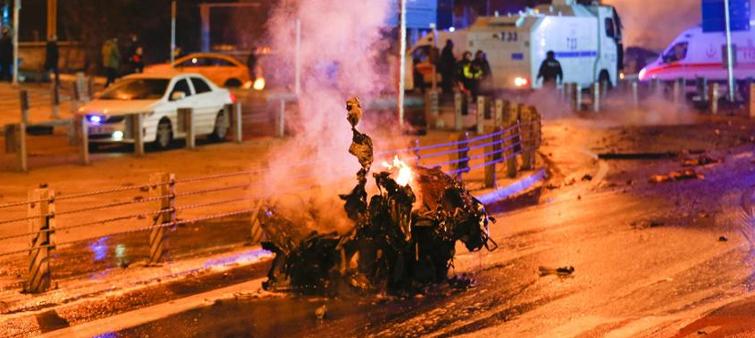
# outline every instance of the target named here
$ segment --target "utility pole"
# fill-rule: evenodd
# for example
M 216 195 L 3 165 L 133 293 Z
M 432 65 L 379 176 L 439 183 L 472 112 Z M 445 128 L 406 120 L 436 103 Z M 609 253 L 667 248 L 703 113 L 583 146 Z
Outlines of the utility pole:
M 171 0 L 171 36 L 170 57 L 170 61 L 172 65 L 175 61 L 176 39 L 176 19 L 177 5 L 176 0 Z
M 14 0 L 13 21 L 12 33 L 13 35 L 12 39 L 13 41 L 13 69 L 12 82 L 14 85 L 18 84 L 19 55 L 18 54 L 18 36 L 20 20 L 21 0 Z
M 47 38 L 49 42 L 54 36 L 57 36 L 57 28 L 58 6 L 58 0 L 47 0 Z
M 399 37 L 400 41 L 399 48 L 399 73 L 398 104 L 399 126 L 403 132 L 404 126 L 404 118 L 405 80 L 407 70 L 406 67 L 406 50 L 407 46 L 406 19 L 406 0 L 400 0 L 399 19 L 399 31 L 400 29 Z
M 730 0 L 724 0 L 725 24 L 726 39 L 727 63 L 728 83 L 729 101 L 733 103 L 735 100 L 735 82 L 733 73 L 734 61 L 733 48 L 732 44 L 731 23 Z

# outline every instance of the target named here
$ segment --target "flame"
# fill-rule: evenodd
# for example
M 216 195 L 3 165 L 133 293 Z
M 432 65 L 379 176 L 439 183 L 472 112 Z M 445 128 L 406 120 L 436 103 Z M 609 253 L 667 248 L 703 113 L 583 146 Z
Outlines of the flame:
M 411 167 L 404 162 L 400 160 L 398 156 L 395 156 L 392 163 L 390 163 L 383 161 L 382 165 L 390 170 L 397 170 L 398 174 L 396 178 L 396 182 L 401 186 L 405 186 L 409 185 L 412 181 L 414 175 L 411 169 Z

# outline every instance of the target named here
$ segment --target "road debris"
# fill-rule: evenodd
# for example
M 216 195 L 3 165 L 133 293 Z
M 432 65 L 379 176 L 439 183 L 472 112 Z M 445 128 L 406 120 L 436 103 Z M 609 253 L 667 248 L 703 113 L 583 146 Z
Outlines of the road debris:
M 318 233 L 280 213 L 274 204 L 265 205 L 257 218 L 267 239 L 262 244 L 263 248 L 276 254 L 263 286 L 266 290 L 293 291 L 301 293 L 334 294 L 343 290 L 396 294 L 415 294 L 428 285 L 444 282 L 469 288 L 473 281 L 464 277 L 447 278 L 455 252 L 456 241 L 461 241 L 469 251 L 495 250 L 498 246 L 489 236 L 489 223 L 494 222 L 480 202 L 464 189 L 461 184 L 437 168 L 412 167 L 395 158 L 392 164 L 383 163 L 387 170 L 371 174 L 379 191 L 374 195 L 368 196 L 366 186 L 373 159 L 372 140 L 355 127 L 362 114 L 358 99 L 352 98 L 347 103 L 348 119 L 352 126 L 352 144 L 349 150 L 359 161 L 362 167 L 356 174 L 357 183 L 350 193 L 341 195 L 347 217 L 355 226 L 347 233 Z M 415 189 L 422 192 L 420 196 L 415 195 Z
M 314 314 L 318 321 L 319 320 L 324 320 L 327 313 L 327 307 L 324 303 L 323 305 L 315 309 Z
M 718 240 L 721 242 L 727 242 L 728 240 L 729 239 L 725 236 L 720 236 Z
M 593 177 L 593 176 L 589 174 L 585 174 L 581 179 L 583 181 L 592 181 Z
M 552 275 L 556 275 L 562 278 L 571 276 L 574 273 L 575 269 L 573 266 L 567 266 L 556 268 L 551 268 L 543 266 L 539 266 L 539 273 L 541 277 Z
M 679 152 L 649 152 L 627 153 L 621 153 L 611 152 L 609 153 L 602 153 L 598 154 L 598 158 L 604 160 L 654 160 L 671 158 L 675 158 L 679 156 Z
M 684 167 L 703 166 L 713 164 L 721 163 L 723 161 L 719 158 L 714 158 L 706 154 L 702 154 L 692 158 L 685 158 L 682 160 L 682 164 Z
M 649 178 L 649 183 L 663 183 L 681 180 L 697 179 L 700 180 L 704 179 L 704 175 L 696 172 L 694 169 L 684 169 L 686 170 L 672 172 L 666 175 L 654 175 Z

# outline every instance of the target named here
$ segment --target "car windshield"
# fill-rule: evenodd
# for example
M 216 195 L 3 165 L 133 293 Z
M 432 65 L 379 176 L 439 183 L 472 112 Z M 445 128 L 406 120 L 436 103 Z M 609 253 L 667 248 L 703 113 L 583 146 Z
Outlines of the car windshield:
M 122 80 L 106 90 L 100 97 L 100 99 L 107 100 L 140 100 L 159 99 L 163 97 L 169 84 L 170 80 L 166 79 L 127 79 Z

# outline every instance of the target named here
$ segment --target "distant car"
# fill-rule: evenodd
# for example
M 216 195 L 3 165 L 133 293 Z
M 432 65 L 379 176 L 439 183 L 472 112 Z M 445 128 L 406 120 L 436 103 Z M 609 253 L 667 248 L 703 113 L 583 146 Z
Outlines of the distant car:
M 247 66 L 231 56 L 215 53 L 193 53 L 177 59 L 173 64 L 160 64 L 149 66 L 145 68 L 145 73 L 176 71 L 184 73 L 199 73 L 221 86 L 233 88 L 239 87 L 252 88 L 252 83 L 250 80 L 249 70 Z
M 200 74 L 170 72 L 172 73 L 148 73 L 131 75 L 123 78 L 108 88 L 94 100 L 81 107 L 77 114 L 83 115 L 87 122 L 90 143 L 132 143 L 134 139 L 127 125 L 129 115 L 144 113 L 143 126 L 143 139 L 145 143 L 152 142 L 159 148 L 167 148 L 174 139 L 185 138 L 186 132 L 179 127 L 177 119 L 178 108 L 192 108 L 194 113 L 194 128 L 196 135 L 207 135 L 216 140 L 222 140 L 226 137 L 230 124 L 230 117 L 224 107 L 235 102 L 235 97 L 226 89 L 220 88 Z

